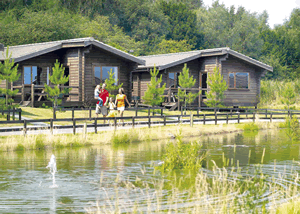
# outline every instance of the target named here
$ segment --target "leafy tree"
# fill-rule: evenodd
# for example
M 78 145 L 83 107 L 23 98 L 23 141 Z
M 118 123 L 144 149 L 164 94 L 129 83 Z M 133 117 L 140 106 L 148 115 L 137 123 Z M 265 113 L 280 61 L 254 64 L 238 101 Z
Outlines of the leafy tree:
M 6 52 L 4 63 L 0 63 L 0 82 L 2 81 L 6 81 L 6 88 L 4 89 L 0 88 L 0 94 L 5 94 L 5 101 L 3 100 L 0 101 L 0 106 L 3 108 L 7 108 L 12 104 L 14 100 L 11 97 L 16 95 L 18 91 L 19 90 L 12 90 L 8 88 L 8 84 L 13 82 L 19 79 L 20 75 L 19 73 L 18 75 L 18 64 L 15 65 L 14 60 L 15 59 L 11 59 L 11 52 L 9 55 L 9 47 L 7 47 Z
M 118 79 L 115 79 L 114 72 L 113 74 L 112 68 L 109 73 L 109 78 L 105 80 L 106 85 L 107 83 L 106 89 L 109 93 L 110 97 L 116 98 L 115 97 L 117 96 L 111 93 L 117 90 L 123 86 L 123 83 L 122 83 L 119 85 L 117 85 L 118 81 Z
M 293 86 L 291 82 L 288 82 L 286 83 L 281 95 L 282 95 L 282 97 L 281 102 L 286 105 L 287 105 L 289 111 L 290 105 L 291 105 L 295 103 L 296 101 L 296 94 Z
M 169 23 L 168 27 L 168 32 L 166 36 L 166 39 L 170 39 L 179 41 L 184 40 L 185 40 L 191 45 L 197 47 L 195 48 L 200 48 L 202 40 L 202 36 L 198 30 L 197 32 L 197 17 L 195 13 L 186 6 L 188 5 L 181 3 L 182 2 L 176 3 L 171 1 L 167 2 L 166 1 L 162 1 L 161 3 L 161 7 L 164 14 L 168 17 Z
M 63 88 L 65 89 L 60 88 L 60 85 L 63 85 L 69 81 L 69 76 L 65 76 L 64 72 L 65 68 L 56 60 L 56 64 L 55 62 L 53 69 L 52 67 L 52 75 L 49 76 L 49 79 L 52 84 L 54 84 L 54 87 L 48 86 L 47 84 L 43 85 L 45 86 L 45 92 L 48 93 L 47 97 L 53 104 L 53 108 L 56 108 L 62 102 L 63 94 L 67 94 L 70 92 L 71 88 Z
M 168 40 L 163 39 L 154 49 L 154 50 L 152 54 L 159 54 L 174 53 L 191 51 L 195 47 L 192 45 L 188 44 L 186 40 L 177 41 L 172 39 Z
M 162 95 L 163 95 L 165 90 L 166 84 L 164 84 L 161 88 L 160 85 L 162 81 L 162 74 L 158 79 L 157 76 L 160 70 L 156 70 L 156 67 L 154 67 L 153 71 L 151 68 L 150 72 L 151 78 L 150 84 L 147 84 L 147 89 L 142 99 L 145 101 L 145 104 L 148 104 L 152 106 L 159 105 L 163 102 L 163 98 L 164 99 Z
M 222 101 L 224 98 L 225 97 L 224 92 L 227 90 L 228 86 L 226 82 L 220 72 L 218 67 L 215 67 L 212 74 L 209 75 L 209 78 L 208 85 L 210 89 L 209 93 L 207 92 L 205 92 L 207 98 L 206 105 L 210 107 L 221 107 L 222 105 Z
M 191 88 L 195 85 L 196 81 L 197 80 L 192 77 L 194 76 L 190 76 L 189 71 L 188 67 L 187 69 L 187 64 L 184 64 L 184 66 L 178 78 L 179 82 L 179 86 L 183 88 L 183 90 L 182 91 L 179 87 L 178 92 L 178 99 L 180 99 L 180 101 L 184 101 L 185 103 L 185 109 L 187 105 L 187 103 L 190 104 L 195 101 L 195 98 L 202 92 L 196 93 L 191 92 L 187 93 L 187 88 Z M 186 112 L 186 109 L 185 110 Z

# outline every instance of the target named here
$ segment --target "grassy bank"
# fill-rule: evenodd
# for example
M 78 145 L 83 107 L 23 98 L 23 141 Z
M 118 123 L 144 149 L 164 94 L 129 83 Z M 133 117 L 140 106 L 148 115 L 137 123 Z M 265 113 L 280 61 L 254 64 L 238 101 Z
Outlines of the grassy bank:
M 110 144 L 122 144 L 146 141 L 161 140 L 175 138 L 181 132 L 182 137 L 190 137 L 188 138 L 197 137 L 232 133 L 236 132 L 240 132 L 244 130 L 245 124 L 232 124 L 210 125 L 195 125 L 191 127 L 188 125 L 179 125 L 162 126 L 147 128 L 148 127 L 140 128 L 120 129 L 116 131 L 112 131 L 98 132 L 97 134 L 89 133 L 85 135 L 80 133 L 75 135 L 70 134 L 50 135 L 51 134 L 43 135 L 11 136 L 0 136 L 0 151 L 32 150 L 33 149 L 47 149 L 69 147 L 75 147 L 91 145 Z M 259 129 L 277 128 L 279 124 L 271 123 L 256 123 Z

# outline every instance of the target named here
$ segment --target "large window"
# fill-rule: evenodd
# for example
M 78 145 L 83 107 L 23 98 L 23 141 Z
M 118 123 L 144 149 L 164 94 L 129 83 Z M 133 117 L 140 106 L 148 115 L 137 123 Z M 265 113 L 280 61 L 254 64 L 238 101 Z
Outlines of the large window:
M 229 81 L 228 79 L 229 85 L 229 89 L 248 89 L 249 87 L 249 73 L 242 72 L 239 72 L 235 73 L 229 73 Z
M 178 76 L 179 78 L 180 73 L 174 72 L 169 72 L 168 75 L 169 87 L 173 88 L 177 88 L 179 85 Z
M 94 81 L 95 85 L 98 85 L 105 82 L 105 80 L 109 78 L 109 73 L 111 70 L 114 74 L 114 78 L 116 82 L 117 82 L 118 78 L 118 67 L 108 66 L 94 66 Z M 116 86 L 118 83 L 115 83 Z
M 40 84 L 40 75 L 38 74 L 38 70 L 37 66 L 24 66 L 24 70 L 23 68 L 24 74 L 24 84 L 36 84 L 36 85 Z

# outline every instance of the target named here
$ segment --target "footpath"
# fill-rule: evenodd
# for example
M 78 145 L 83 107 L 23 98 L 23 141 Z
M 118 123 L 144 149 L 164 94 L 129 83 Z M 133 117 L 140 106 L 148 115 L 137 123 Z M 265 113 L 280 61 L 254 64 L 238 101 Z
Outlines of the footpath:
M 45 129 L 37 130 L 27 130 L 27 134 L 51 134 L 49 127 L 49 124 L 44 123 L 40 122 L 31 122 L 32 125 L 28 125 L 27 127 L 28 129 L 36 127 L 45 127 Z M 72 127 L 62 128 L 57 129 L 54 125 L 53 134 L 71 134 L 73 133 L 73 129 Z M 24 135 L 23 131 L 9 131 L 5 132 L 0 132 L 0 136 L 19 135 Z M 97 129 L 98 132 L 103 131 L 114 131 L 116 127 L 112 126 L 98 126 Z M 131 123 L 124 124 L 126 125 L 117 125 L 117 130 L 124 129 L 129 129 L 133 128 Z M 13 127 L 1 127 L 0 130 L 9 129 L 19 128 L 23 128 L 23 126 L 15 126 Z M 148 126 L 147 124 L 135 124 L 135 128 L 149 127 Z M 94 127 L 87 127 L 87 133 L 91 133 L 96 131 Z M 76 128 L 76 133 L 83 133 L 84 130 L 83 127 L 78 127 L 80 128 Z M 240 120 L 240 123 L 245 123 L 254 121 L 252 119 L 248 119 L 246 120 Z M 188 120 L 183 120 L 182 119 L 181 124 L 188 124 L 191 122 Z M 285 120 L 281 119 L 273 119 L 272 122 L 282 122 Z M 238 123 L 238 120 L 229 120 L 230 121 L 227 122 L 231 124 Z M 270 120 L 264 119 L 259 119 L 258 123 L 259 122 L 270 122 Z M 156 126 L 163 126 L 163 124 L 151 124 L 151 127 Z M 226 121 L 218 121 L 218 125 L 221 124 L 226 124 Z M 215 122 L 213 121 L 207 121 L 206 124 L 215 124 Z M 176 122 L 178 123 L 167 124 L 167 126 L 172 125 L 177 125 L 180 123 Z M 28 120 L 31 118 L 22 117 L 22 120 Z M 203 124 L 203 122 L 194 122 L 194 124 Z

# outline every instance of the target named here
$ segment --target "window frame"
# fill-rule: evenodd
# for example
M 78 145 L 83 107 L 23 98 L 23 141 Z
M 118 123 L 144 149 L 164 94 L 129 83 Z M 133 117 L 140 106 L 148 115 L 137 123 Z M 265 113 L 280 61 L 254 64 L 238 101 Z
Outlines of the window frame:
M 22 68 L 22 84 L 27 85 L 32 85 L 33 83 L 32 76 L 33 78 L 33 72 L 32 74 L 33 69 L 31 68 L 36 67 L 37 75 L 38 77 L 38 71 L 39 67 L 34 65 L 35 66 L 31 65 L 23 65 Z M 30 77 L 31 81 L 30 82 L 32 83 L 28 84 L 25 84 L 25 67 L 30 67 Z
M 170 87 L 173 89 L 180 87 L 179 86 L 178 74 L 182 73 L 181 72 L 171 71 L 172 72 L 168 72 L 168 78 L 167 76 L 168 80 L 167 78 L 168 88 Z M 174 87 L 171 87 L 170 83 L 171 78 L 170 80 L 169 75 L 171 73 L 175 74 L 174 75 Z
M 94 86 L 96 86 L 95 79 L 95 67 L 100 67 L 100 85 L 102 81 L 103 84 L 103 74 L 102 67 L 116 67 L 118 71 L 117 70 L 118 74 L 117 72 L 118 77 L 117 78 L 118 80 L 117 85 L 121 84 L 120 83 L 120 67 L 119 65 L 109 64 L 96 64 L 96 63 L 94 64 L 93 62 L 92 67 L 92 82 Z
M 250 90 L 250 80 L 249 82 L 250 78 L 250 73 L 248 72 L 242 72 L 238 71 L 240 72 L 229 72 L 228 75 L 228 89 L 231 90 Z M 236 85 L 236 74 L 239 73 L 246 73 L 248 74 L 247 78 L 248 76 L 247 83 L 248 83 L 247 88 L 237 88 Z M 234 74 L 234 87 L 232 88 L 230 88 L 230 74 Z

